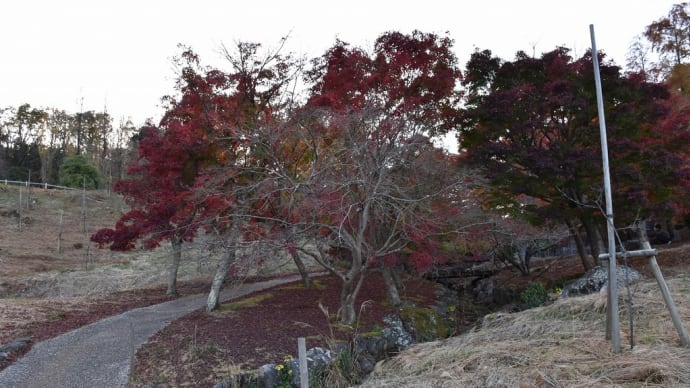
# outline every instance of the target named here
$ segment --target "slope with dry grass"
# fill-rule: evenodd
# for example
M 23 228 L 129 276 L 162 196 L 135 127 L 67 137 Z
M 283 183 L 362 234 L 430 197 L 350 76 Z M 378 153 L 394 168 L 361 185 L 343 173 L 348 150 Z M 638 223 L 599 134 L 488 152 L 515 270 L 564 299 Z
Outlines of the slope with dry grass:
M 137 250 L 130 252 L 114 252 L 107 249 L 99 249 L 89 241 L 89 236 L 98 229 L 112 226 L 127 208 L 120 197 L 101 191 L 88 191 L 82 207 L 82 191 L 32 189 L 30 207 L 23 205 L 21 230 L 16 213 L 20 187 L 0 185 L 0 229 L 0 298 L 21 297 L 67 297 L 96 295 L 148 287 L 165 283 L 171 249 L 165 245 L 153 251 Z M 190 280 L 208 277 L 215 269 L 215 257 L 206 251 L 203 240 L 193 244 L 185 245 L 183 255 L 185 259 L 179 271 L 179 279 Z M 60 251 L 58 251 L 58 236 L 60 236 Z M 25 187 L 23 197 L 27 197 Z
M 690 386 L 690 349 L 680 347 L 678 334 L 672 323 L 656 283 L 651 279 L 633 286 L 633 317 L 635 346 L 624 348 L 620 354 L 613 354 L 611 343 L 604 338 L 606 298 L 604 293 L 576 298 L 562 298 L 550 305 L 512 314 L 498 313 L 489 315 L 471 332 L 447 340 L 417 345 L 394 358 L 379 365 L 363 387 L 564 387 L 618 386 L 625 387 L 658 386 L 673 387 Z M 675 274 L 668 283 L 685 325 L 690 324 L 690 275 L 676 267 Z M 627 343 L 630 339 L 629 320 L 622 294 L 620 299 L 621 339 Z

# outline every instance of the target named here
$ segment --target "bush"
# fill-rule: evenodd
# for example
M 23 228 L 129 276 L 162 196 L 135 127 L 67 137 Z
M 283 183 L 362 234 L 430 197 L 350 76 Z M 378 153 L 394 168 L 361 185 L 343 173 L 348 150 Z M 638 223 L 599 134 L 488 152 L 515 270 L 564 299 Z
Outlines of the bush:
M 521 293 L 520 297 L 523 304 L 526 309 L 537 307 L 542 305 L 545 303 L 547 295 L 547 291 L 543 284 L 538 282 L 530 282 L 525 290 Z
M 93 166 L 81 155 L 77 155 L 65 159 L 60 168 L 59 177 L 60 184 L 67 187 L 82 188 L 85 183 L 86 189 L 95 189 L 99 187 L 100 183 L 98 170 Z

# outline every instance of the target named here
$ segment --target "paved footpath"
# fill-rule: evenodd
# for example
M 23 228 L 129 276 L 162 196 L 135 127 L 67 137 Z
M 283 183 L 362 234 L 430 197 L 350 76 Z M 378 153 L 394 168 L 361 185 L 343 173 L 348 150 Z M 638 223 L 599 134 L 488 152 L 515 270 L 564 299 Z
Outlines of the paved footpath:
M 203 307 L 206 301 L 207 295 L 195 295 L 147 307 L 135 309 L 115 316 L 110 317 L 45 341 L 34 344 L 31 350 L 22 358 L 4 370 L 0 372 L 0 388 L 44 388 L 49 387 L 72 388 L 92 388 L 123 387 L 127 380 L 130 367 L 136 350 L 154 334 L 176 319 Z M 289 277 L 242 285 L 222 292 L 220 298 L 222 302 L 280 284 L 300 280 L 298 276 Z

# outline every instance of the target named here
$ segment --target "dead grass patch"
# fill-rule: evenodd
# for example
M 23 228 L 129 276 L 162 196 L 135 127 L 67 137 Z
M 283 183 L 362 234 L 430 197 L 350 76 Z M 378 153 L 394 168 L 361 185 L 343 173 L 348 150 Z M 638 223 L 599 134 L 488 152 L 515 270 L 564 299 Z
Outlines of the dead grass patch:
M 630 387 L 653 386 L 690 386 L 690 349 L 680 347 L 678 338 L 655 282 L 647 281 L 637 284 L 634 293 L 634 334 L 637 344 L 631 351 L 628 345 L 630 337 L 629 323 L 622 293 L 620 297 L 621 338 L 623 350 L 619 355 L 612 354 L 611 343 L 604 338 L 605 318 L 605 296 L 599 295 L 561 299 L 550 305 L 512 314 L 504 313 L 489 315 L 473 330 L 463 335 L 446 340 L 418 345 L 379 365 L 364 387 L 567 387 L 612 386 Z M 680 291 L 690 286 L 688 277 L 676 277 L 667 281 L 686 325 L 690 322 L 690 295 Z

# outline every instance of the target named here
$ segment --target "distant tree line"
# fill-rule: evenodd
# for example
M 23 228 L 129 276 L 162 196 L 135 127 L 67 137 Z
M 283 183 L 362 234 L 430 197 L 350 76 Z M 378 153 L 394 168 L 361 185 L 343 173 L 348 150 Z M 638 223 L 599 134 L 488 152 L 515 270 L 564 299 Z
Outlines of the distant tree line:
M 82 186 L 84 181 L 62 171 L 65 167 L 73 173 L 87 171 L 87 185 L 92 188 L 108 188 L 111 183 L 124 177 L 130 140 L 136 130 L 131 121 L 120 120 L 119 125 L 114 126 L 112 117 L 106 112 L 87 111 L 72 114 L 55 108 L 36 108 L 27 103 L 17 107 L 8 106 L 0 109 L 0 178 L 23 181 Z

